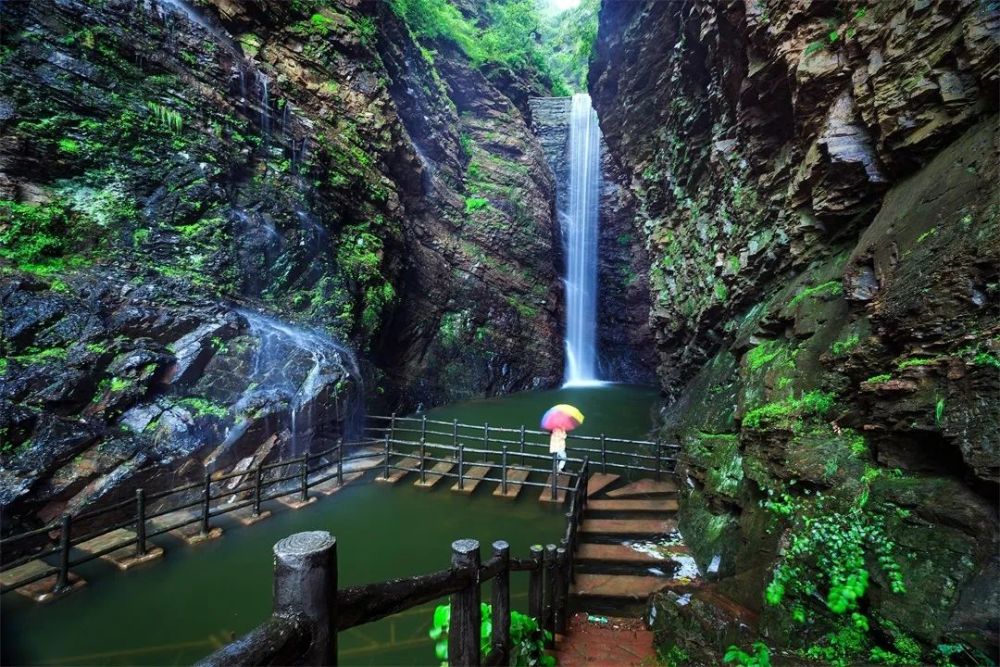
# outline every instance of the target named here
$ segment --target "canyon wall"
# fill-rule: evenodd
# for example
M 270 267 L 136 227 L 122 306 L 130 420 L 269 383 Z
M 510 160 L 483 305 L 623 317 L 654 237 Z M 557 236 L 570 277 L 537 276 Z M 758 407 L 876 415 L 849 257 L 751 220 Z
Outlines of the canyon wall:
M 728 2 L 633 2 L 604 0 L 589 82 L 606 141 L 632 192 L 650 264 L 651 322 L 659 358 L 659 377 L 668 399 L 662 413 L 662 437 L 683 445 L 677 477 L 682 490 L 681 529 L 703 571 L 718 581 L 688 597 L 665 593 L 655 601 L 658 640 L 664 653 L 717 664 L 730 642 L 745 648 L 758 637 L 785 656 L 834 664 L 882 662 L 917 664 L 997 656 L 1000 381 L 1000 209 L 996 201 L 997 142 L 998 15 L 994 6 L 978 2 Z
M 297 436 L 289 421 L 306 388 L 323 397 L 309 434 L 328 443 L 345 432 L 344 419 L 367 396 L 374 409 L 400 409 L 553 384 L 561 378 L 560 283 L 551 259 L 556 242 L 551 174 L 527 122 L 527 96 L 548 94 L 548 84 L 535 72 L 476 68 L 450 40 L 417 39 L 388 3 L 371 1 L 181 0 L 3 2 L 4 43 L 0 49 L 0 291 L 3 302 L 2 366 L 0 370 L 0 471 L 5 517 L 49 517 L 114 493 L 120 484 L 162 469 L 190 476 L 295 453 Z M 253 360 L 273 337 L 282 337 L 299 398 L 271 392 Z M 309 336 L 320 337 L 332 352 L 317 362 Z M 463 8 L 476 20 L 476 4 Z

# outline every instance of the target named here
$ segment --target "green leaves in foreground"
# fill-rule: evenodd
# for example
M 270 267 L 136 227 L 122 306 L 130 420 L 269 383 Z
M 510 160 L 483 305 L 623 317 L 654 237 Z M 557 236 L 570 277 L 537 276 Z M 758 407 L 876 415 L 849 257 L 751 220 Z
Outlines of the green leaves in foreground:
M 508 664 L 516 667 L 551 666 L 556 664 L 555 658 L 545 654 L 544 646 L 545 640 L 551 638 L 551 634 L 542 630 L 535 619 L 519 612 L 511 611 L 511 656 Z M 440 605 L 435 608 L 432 626 L 428 634 L 431 639 L 435 641 L 435 653 L 442 666 L 447 665 L 448 653 L 448 632 L 450 624 L 450 605 Z M 485 661 L 490 651 L 490 641 L 492 630 L 492 606 L 486 603 L 481 603 L 480 648 L 482 661 Z

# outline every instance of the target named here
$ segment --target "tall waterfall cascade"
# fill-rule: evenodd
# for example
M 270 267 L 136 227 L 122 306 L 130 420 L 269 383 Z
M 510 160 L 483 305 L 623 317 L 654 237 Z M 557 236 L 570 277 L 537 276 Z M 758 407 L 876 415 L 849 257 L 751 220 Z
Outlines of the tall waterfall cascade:
M 601 174 L 600 169 L 600 150 L 601 138 L 597 116 L 591 105 L 591 97 L 586 94 L 575 94 L 572 99 L 569 136 L 568 205 L 562 213 L 564 234 L 566 242 L 566 266 L 565 289 L 566 295 L 565 386 L 582 386 L 598 384 L 596 343 L 599 200 Z

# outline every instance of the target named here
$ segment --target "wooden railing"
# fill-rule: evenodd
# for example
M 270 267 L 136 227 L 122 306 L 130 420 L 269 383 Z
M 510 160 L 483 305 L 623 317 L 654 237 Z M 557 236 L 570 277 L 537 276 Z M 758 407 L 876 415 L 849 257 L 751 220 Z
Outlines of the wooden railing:
M 512 457 L 519 457 L 522 465 L 525 457 L 543 455 L 547 459 L 550 432 L 525 428 L 524 424 L 517 428 L 492 426 L 488 423 L 472 424 L 430 419 L 426 417 L 401 417 L 394 414 L 389 416 L 368 416 L 370 423 L 366 428 L 366 435 L 382 441 L 387 434 L 392 441 L 414 439 L 433 447 L 448 444 L 457 449 L 460 444 L 465 444 L 467 452 L 470 444 L 475 443 L 495 460 L 505 451 Z M 672 472 L 676 465 L 676 455 L 680 445 L 643 440 L 611 437 L 605 434 L 594 436 L 578 435 L 570 431 L 567 435 L 567 451 L 571 454 L 586 456 L 606 474 L 609 470 L 620 473 L 653 473 L 658 480 L 663 473 Z
M 480 665 L 481 584 L 492 580 L 492 629 L 486 665 L 508 665 L 511 649 L 510 616 L 510 572 L 529 571 L 529 613 L 551 637 L 566 630 L 569 586 L 574 577 L 574 555 L 579 524 L 586 501 L 589 462 L 585 458 L 570 495 L 566 532 L 559 545 L 532 545 L 528 559 L 511 558 L 509 546 L 504 540 L 492 543 L 492 557 L 482 563 L 478 541 L 465 538 L 452 543 L 451 567 L 421 576 L 337 589 L 336 539 L 325 532 L 298 533 L 278 542 L 274 548 L 274 592 L 272 616 L 254 630 L 198 663 L 202 667 L 285 664 L 337 665 L 337 633 L 450 595 L 451 612 L 448 639 L 448 665 Z

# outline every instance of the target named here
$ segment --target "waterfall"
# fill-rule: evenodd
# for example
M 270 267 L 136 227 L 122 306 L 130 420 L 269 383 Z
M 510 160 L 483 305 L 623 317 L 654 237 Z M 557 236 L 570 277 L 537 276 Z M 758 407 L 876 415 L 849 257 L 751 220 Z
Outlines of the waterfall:
M 566 303 L 566 356 L 565 385 L 578 386 L 598 383 L 596 343 L 598 213 L 600 180 L 600 134 L 596 113 L 592 108 L 590 96 L 586 94 L 575 94 L 572 99 L 569 138 L 569 205 L 564 214 L 563 226 L 566 242 L 566 274 L 565 281 Z
M 240 314 L 247 320 L 251 333 L 260 342 L 253 356 L 252 370 L 248 379 L 253 393 L 278 392 L 287 398 L 289 406 L 292 455 L 308 451 L 317 428 L 321 429 L 330 415 L 323 416 L 323 393 L 330 388 L 339 386 L 338 378 L 345 372 L 357 383 L 361 384 L 361 375 L 356 358 L 350 350 L 323 334 L 294 326 L 255 312 L 240 310 Z M 343 425 L 345 438 L 350 439 L 359 435 L 359 417 L 363 419 L 363 406 L 360 400 L 352 401 L 350 395 L 346 400 L 346 413 L 338 415 Z M 363 387 L 358 386 L 357 396 L 363 395 Z

